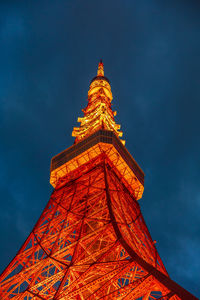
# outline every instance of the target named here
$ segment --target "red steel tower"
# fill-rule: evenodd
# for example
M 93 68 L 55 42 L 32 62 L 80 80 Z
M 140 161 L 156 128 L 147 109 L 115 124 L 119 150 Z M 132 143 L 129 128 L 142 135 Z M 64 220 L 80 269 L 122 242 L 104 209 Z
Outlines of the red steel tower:
M 113 117 L 117 114 L 111 110 L 112 95 L 109 81 L 104 75 L 104 70 L 102 60 L 98 67 L 97 75 L 91 82 L 88 94 L 88 104 L 83 110 L 84 116 L 78 119 L 80 126 L 73 129 L 72 135 L 76 138 L 74 145 L 52 158 L 50 182 L 55 188 L 47 205 L 26 241 L 0 277 L 0 299 L 43 299 L 141 299 L 197 299 L 170 278 L 162 262 L 142 216 L 138 201 L 142 197 L 144 182 L 144 173 L 124 146 L 125 142 L 119 139 L 123 135 Z

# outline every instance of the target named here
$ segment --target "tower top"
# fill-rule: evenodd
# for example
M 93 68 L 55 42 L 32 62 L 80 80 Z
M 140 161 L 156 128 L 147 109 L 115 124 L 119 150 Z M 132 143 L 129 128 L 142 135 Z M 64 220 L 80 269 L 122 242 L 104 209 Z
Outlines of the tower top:
M 122 132 L 118 130 L 120 130 L 120 125 L 116 124 L 114 117 L 116 114 L 111 107 L 112 96 L 111 87 L 108 79 L 104 75 L 104 65 L 101 59 L 98 65 L 97 76 L 91 81 L 90 86 L 88 93 L 88 103 L 87 107 L 83 109 L 84 117 L 78 118 L 78 122 L 81 123 L 79 127 L 74 127 L 72 134 L 75 138 L 75 143 L 76 143 L 87 137 L 91 135 L 95 132 L 102 129 L 105 130 L 113 131 L 118 137 L 122 137 Z M 126 142 L 121 140 L 122 144 Z
M 98 66 L 97 76 L 104 76 L 104 66 L 101 58 Z

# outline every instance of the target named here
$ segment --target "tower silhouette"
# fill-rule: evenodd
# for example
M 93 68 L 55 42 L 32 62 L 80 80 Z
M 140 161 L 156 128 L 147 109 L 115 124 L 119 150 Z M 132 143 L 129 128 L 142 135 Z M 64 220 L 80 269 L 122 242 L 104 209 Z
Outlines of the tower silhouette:
M 74 128 L 72 134 L 75 138 L 74 145 L 52 158 L 50 181 L 54 189 L 49 201 L 42 214 L 26 241 L 8 266 L 0 276 L 0 299 L 64 299 L 188 299 L 198 299 L 173 281 L 169 276 L 158 253 L 142 216 L 138 201 L 142 196 L 144 185 L 144 173 L 125 147 L 125 141 L 121 140 L 122 134 L 120 130 L 120 125 L 116 124 L 114 118 L 116 114 L 111 108 L 112 95 L 109 81 L 104 75 L 104 68 L 101 60 L 98 67 L 97 75 L 91 82 L 88 97 L 87 107 L 83 110 L 84 116 L 77 119 L 81 126 Z

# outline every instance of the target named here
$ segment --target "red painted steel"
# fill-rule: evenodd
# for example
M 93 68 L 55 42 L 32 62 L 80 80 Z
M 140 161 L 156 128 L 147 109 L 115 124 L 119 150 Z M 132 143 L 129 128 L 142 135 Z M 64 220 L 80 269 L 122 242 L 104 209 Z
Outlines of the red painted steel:
M 67 179 L 64 185 L 55 189 L 46 207 L 30 235 L 14 259 L 2 274 L 0 280 L 1 299 L 112 299 L 137 299 L 144 297 L 143 299 L 197 299 L 170 279 L 158 254 L 144 221 L 138 203 L 119 178 L 119 173 L 106 155 L 102 154 L 91 164 L 87 163 L 85 171 L 78 175 L 71 174 L 71 180 Z

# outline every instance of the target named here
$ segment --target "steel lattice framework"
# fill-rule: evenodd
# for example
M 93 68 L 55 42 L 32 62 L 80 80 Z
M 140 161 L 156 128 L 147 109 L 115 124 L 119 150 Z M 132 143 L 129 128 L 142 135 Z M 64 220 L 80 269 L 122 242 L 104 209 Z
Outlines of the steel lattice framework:
M 106 120 L 104 116 L 91 124 L 93 129 L 88 135 L 85 120 L 75 145 L 53 158 L 51 168 L 51 182 L 55 188 L 47 205 L 31 233 L 15 257 L 2 274 L 0 278 L 0 299 L 43 299 L 134 299 L 198 299 L 170 279 L 161 260 L 144 220 L 137 200 L 142 197 L 144 175 L 142 171 L 123 145 L 119 138 L 120 135 L 110 128 L 99 127 L 99 122 Z M 116 124 L 107 118 L 108 126 L 114 126 L 117 131 Z M 103 76 L 102 71 L 102 63 L 100 63 L 99 69 L 101 80 Z M 102 98 L 103 89 L 100 93 Z M 105 110 L 107 105 L 103 104 Z

